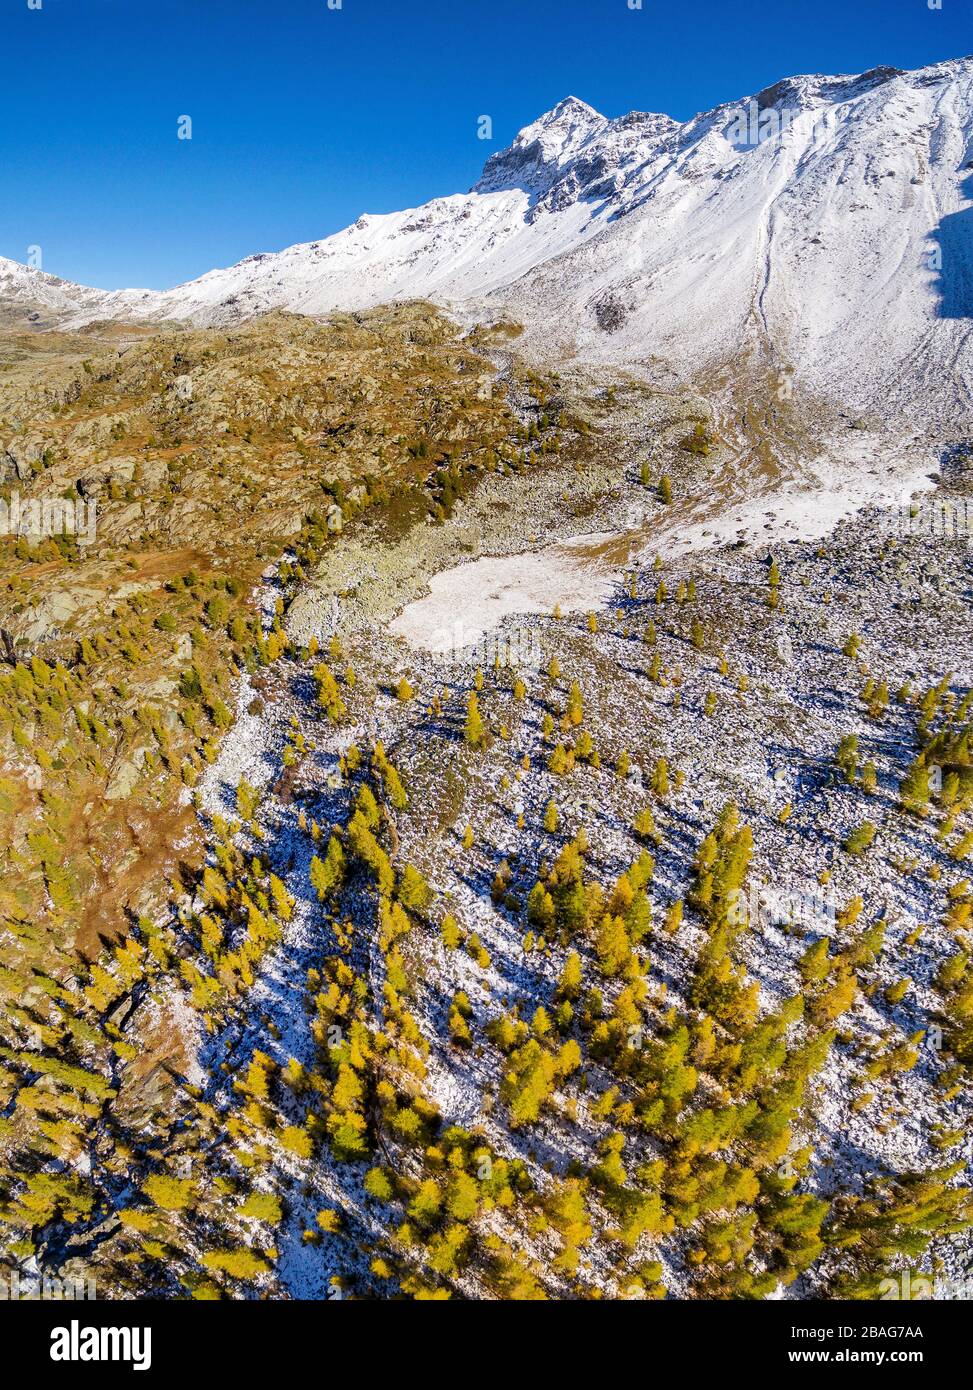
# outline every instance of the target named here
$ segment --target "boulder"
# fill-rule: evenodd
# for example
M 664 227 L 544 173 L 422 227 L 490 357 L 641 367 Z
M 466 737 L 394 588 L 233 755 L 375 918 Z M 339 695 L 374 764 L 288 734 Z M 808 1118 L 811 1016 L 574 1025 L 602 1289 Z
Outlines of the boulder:
M 32 477 L 36 466 L 40 465 L 44 451 L 44 445 L 39 436 L 22 436 L 11 440 L 6 447 L 5 470 L 8 474 L 11 467 L 20 481 L 27 481 Z

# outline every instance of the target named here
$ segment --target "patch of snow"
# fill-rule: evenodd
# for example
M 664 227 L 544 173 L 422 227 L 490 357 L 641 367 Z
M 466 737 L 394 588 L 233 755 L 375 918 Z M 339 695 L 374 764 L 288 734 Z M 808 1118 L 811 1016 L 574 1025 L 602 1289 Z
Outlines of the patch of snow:
M 611 594 L 618 579 L 614 570 L 578 555 L 578 548 L 600 538 L 580 537 L 572 541 L 528 553 L 497 557 L 489 556 L 440 572 L 429 581 L 429 595 L 408 605 L 390 625 L 391 633 L 405 638 L 411 645 L 442 654 L 475 646 L 507 617 L 520 613 L 550 614 L 557 604 L 566 613 L 601 607 Z

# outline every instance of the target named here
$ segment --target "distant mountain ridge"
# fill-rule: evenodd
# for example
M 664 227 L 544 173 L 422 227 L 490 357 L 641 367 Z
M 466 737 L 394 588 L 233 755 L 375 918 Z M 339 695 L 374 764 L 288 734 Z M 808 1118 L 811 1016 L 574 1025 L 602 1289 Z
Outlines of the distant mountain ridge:
M 219 326 L 277 308 L 312 315 L 415 297 L 428 298 L 463 315 L 507 311 L 522 320 L 539 351 L 636 366 L 669 381 L 749 359 L 819 395 L 902 413 L 924 423 L 963 420 L 973 405 L 973 57 L 906 72 L 882 66 L 856 76 L 797 76 L 683 122 L 639 111 L 611 120 L 572 96 L 523 129 L 508 148 L 492 155 L 474 189 L 397 213 L 363 217 L 333 237 L 245 260 L 168 291 L 97 292 L 0 259 L 0 315 L 73 328 L 98 318 L 180 320 Z

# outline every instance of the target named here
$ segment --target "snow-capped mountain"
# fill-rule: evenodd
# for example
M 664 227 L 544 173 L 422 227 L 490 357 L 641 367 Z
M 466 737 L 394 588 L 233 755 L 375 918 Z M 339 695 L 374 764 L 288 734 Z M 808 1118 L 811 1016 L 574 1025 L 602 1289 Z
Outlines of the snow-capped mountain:
M 93 292 L 0 259 L 0 311 L 20 306 L 75 327 L 97 317 L 172 319 L 219 325 L 277 308 L 310 314 L 361 308 L 394 299 L 423 296 L 463 313 L 507 310 L 523 321 L 538 351 L 637 365 L 663 380 L 685 380 L 701 370 L 757 364 L 815 395 L 839 397 L 846 403 L 958 420 L 973 404 L 973 57 L 909 72 L 880 67 L 856 77 L 799 76 L 684 122 L 637 111 L 612 121 L 572 96 L 520 132 L 511 146 L 491 157 L 474 189 L 402 212 L 367 216 L 325 240 L 253 257 L 169 291 Z

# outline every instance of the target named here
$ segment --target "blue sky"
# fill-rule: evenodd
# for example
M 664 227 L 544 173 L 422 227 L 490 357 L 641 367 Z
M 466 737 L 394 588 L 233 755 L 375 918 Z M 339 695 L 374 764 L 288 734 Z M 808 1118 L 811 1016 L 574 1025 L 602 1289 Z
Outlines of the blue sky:
M 642 10 L 629 8 L 630 0 L 343 0 L 336 10 L 325 0 L 44 0 L 33 10 L 27 0 L 0 0 L 0 254 L 25 261 L 31 246 L 41 247 L 44 269 L 84 284 L 162 288 L 257 252 L 326 236 L 365 212 L 389 211 L 470 187 L 488 154 L 506 145 L 519 128 L 572 92 L 612 117 L 632 109 L 661 110 L 680 118 L 750 93 L 791 72 L 855 72 L 882 63 L 909 68 L 973 52 L 973 0 L 944 0 L 937 11 L 925 0 L 642 0 Z M 493 142 L 477 139 L 477 119 L 487 113 L 493 120 Z M 177 119 L 192 116 L 193 141 L 177 140 Z

